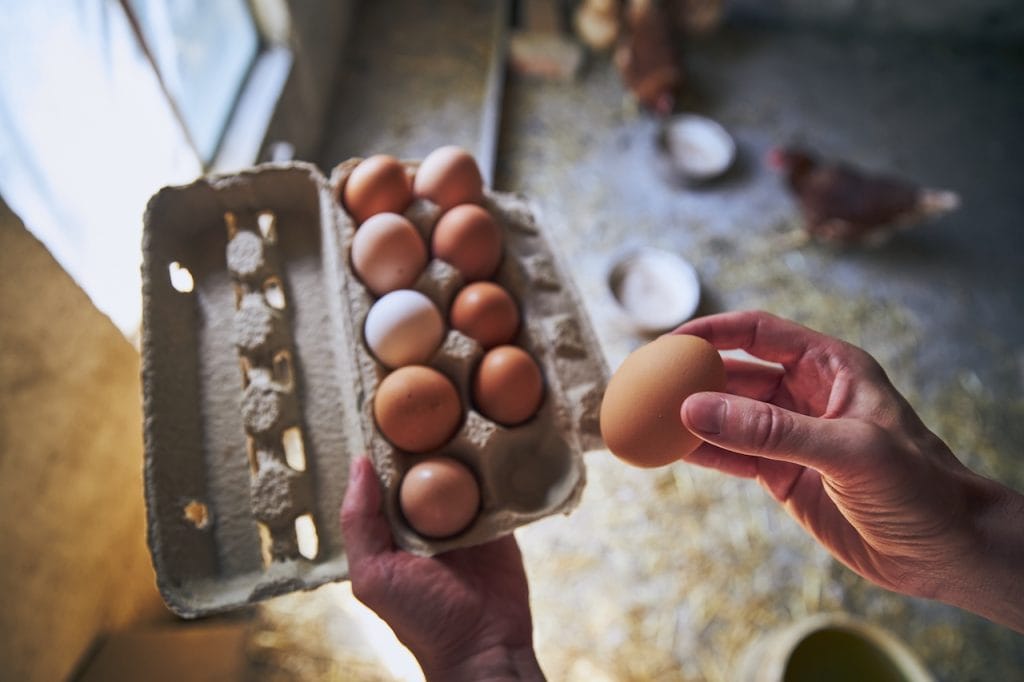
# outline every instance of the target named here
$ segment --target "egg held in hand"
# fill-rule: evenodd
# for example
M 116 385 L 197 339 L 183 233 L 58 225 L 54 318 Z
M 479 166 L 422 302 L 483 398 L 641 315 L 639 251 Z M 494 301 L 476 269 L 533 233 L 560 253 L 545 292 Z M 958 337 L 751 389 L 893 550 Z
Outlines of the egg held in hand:
M 705 340 L 695 336 L 672 334 L 660 337 L 630 354 L 611 378 L 604 396 L 600 413 L 601 433 L 607 447 L 616 456 L 634 466 L 649 468 L 670 464 L 696 449 L 702 441 L 684 426 L 680 417 L 681 404 L 691 394 L 704 391 L 722 391 L 725 386 L 725 372 L 722 360 L 716 349 Z

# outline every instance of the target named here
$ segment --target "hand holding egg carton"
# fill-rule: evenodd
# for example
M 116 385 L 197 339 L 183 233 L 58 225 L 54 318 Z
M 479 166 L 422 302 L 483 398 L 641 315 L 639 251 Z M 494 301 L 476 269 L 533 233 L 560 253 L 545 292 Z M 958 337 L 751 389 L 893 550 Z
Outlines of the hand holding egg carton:
M 441 147 L 416 164 L 381 155 L 344 162 L 335 169 L 329 184 L 344 215 L 341 222 L 342 248 L 353 276 L 346 279 L 347 312 L 363 343 L 355 350 L 362 389 L 361 419 L 369 450 L 385 493 L 385 509 L 400 545 L 425 555 L 492 539 L 532 520 L 576 506 L 585 479 L 581 452 L 600 446 L 597 413 L 607 376 L 602 357 L 570 284 L 561 273 L 557 260 L 521 198 L 485 190 L 474 158 L 458 147 Z

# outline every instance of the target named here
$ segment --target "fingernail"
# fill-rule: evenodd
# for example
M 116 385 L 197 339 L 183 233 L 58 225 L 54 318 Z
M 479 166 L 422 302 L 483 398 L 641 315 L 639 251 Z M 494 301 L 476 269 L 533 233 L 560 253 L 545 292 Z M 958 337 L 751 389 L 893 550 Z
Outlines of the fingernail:
M 726 405 L 725 400 L 717 396 L 708 395 L 692 397 L 686 401 L 686 411 L 689 423 L 694 428 L 704 433 L 711 434 L 719 434 L 724 420 Z

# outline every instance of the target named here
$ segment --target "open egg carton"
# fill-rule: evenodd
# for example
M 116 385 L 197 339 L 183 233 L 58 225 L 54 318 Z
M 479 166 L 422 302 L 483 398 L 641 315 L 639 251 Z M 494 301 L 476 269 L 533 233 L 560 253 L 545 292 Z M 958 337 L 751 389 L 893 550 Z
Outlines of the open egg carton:
M 534 415 L 510 427 L 487 417 L 475 404 L 473 381 L 486 349 L 448 324 L 449 306 L 468 281 L 449 264 L 433 256 L 410 288 L 433 302 L 446 325 L 439 345 L 422 364 L 444 375 L 455 387 L 461 404 L 457 428 L 441 445 L 419 453 L 401 450 L 380 432 L 373 406 L 380 383 L 396 369 L 380 363 L 363 338 L 366 318 L 377 299 L 351 268 L 351 244 L 359 226 L 339 200 L 357 158 L 336 166 L 329 181 L 312 164 L 266 164 L 232 175 L 203 178 L 187 186 L 164 188 L 151 199 L 145 216 L 143 282 L 143 380 L 145 423 L 145 483 L 149 543 L 162 595 L 173 610 L 186 618 L 209 614 L 348 577 L 348 566 L 338 517 L 352 457 L 370 454 L 384 494 L 384 508 L 398 545 L 423 556 L 485 542 L 542 517 L 573 510 L 585 484 L 583 452 L 602 447 L 597 416 L 608 374 L 601 350 L 569 277 L 524 197 L 484 189 L 479 202 L 501 228 L 503 255 L 492 280 L 512 294 L 521 315 L 517 332 L 510 342 L 534 359 L 543 378 L 543 397 Z M 470 523 L 453 535 L 438 537 L 416 531 L 403 512 L 399 490 L 408 471 L 422 461 L 449 457 L 468 468 L 479 488 L 479 503 Z M 428 244 L 442 210 L 430 200 L 415 197 L 403 213 Z M 410 182 L 420 164 L 402 162 Z

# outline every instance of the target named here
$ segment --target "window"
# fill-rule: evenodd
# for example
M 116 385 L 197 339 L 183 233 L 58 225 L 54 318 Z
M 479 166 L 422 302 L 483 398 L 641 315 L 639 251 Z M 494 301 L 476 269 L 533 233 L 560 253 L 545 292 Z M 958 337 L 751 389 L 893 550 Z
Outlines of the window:
M 209 168 L 221 166 L 226 145 L 233 148 L 228 161 L 236 167 L 253 163 L 292 62 L 286 48 L 263 44 L 247 0 L 55 0 L 52 2 L 5 2 L 4 19 L 0 24 L 0 80 L 0 195 L 93 300 L 128 336 L 136 333 L 141 315 L 141 229 L 146 200 L 163 185 L 187 183 Z M 281 17 L 282 1 L 262 0 L 257 5 Z
M 164 89 L 173 103 L 191 141 L 204 164 L 211 162 L 245 80 L 257 57 L 259 42 L 255 23 L 245 0 L 127 0 L 128 12 L 156 69 Z

